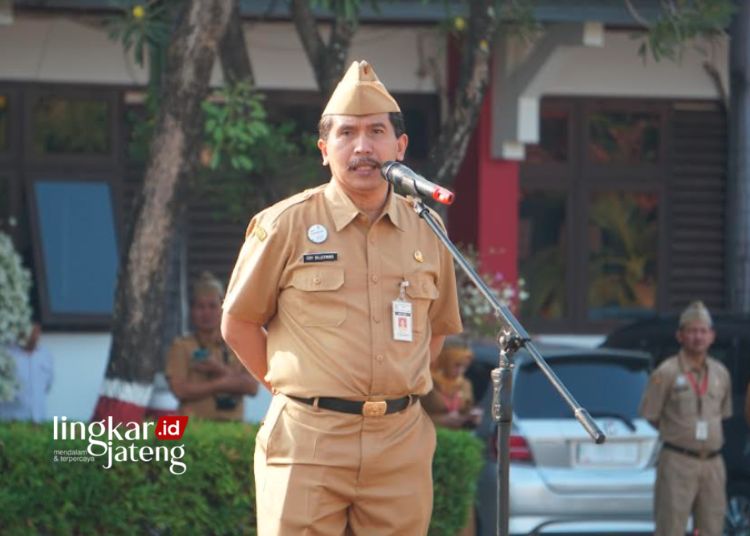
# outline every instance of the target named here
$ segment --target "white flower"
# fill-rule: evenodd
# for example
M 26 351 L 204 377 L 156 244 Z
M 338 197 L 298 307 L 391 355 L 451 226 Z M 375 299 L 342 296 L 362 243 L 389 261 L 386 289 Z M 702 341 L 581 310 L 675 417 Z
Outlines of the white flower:
M 14 362 L 7 350 L 8 346 L 18 341 L 22 336 L 30 331 L 30 322 L 31 312 L 28 298 L 31 285 L 30 273 L 22 265 L 21 260 L 14 247 L 10 238 L 7 234 L 0 232 L 0 402 L 12 400 L 15 396 L 17 385 Z

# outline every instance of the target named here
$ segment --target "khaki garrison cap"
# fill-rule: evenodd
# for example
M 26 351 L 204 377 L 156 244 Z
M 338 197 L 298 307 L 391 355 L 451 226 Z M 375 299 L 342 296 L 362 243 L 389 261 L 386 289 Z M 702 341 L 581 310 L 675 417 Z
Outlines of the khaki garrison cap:
M 322 115 L 338 114 L 345 115 L 365 115 L 394 112 L 401 112 L 398 104 L 379 79 L 372 66 L 366 61 L 354 61 L 335 89 Z
M 680 317 L 680 327 L 690 322 L 699 321 L 706 323 L 708 326 L 712 326 L 712 319 L 708 310 L 705 306 L 702 301 L 694 301 L 683 311 Z

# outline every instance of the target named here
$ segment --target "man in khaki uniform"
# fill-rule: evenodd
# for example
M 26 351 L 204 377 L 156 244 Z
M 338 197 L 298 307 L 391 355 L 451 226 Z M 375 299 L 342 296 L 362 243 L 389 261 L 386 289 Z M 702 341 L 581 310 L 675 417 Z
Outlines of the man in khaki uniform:
M 725 467 L 720 452 L 723 442 L 722 420 L 731 417 L 731 382 L 727 369 L 718 361 L 708 356 L 707 352 L 715 337 L 709 312 L 701 302 L 694 302 L 682 313 L 676 337 L 681 346 L 679 354 L 664 361 L 652 374 L 641 403 L 641 414 L 658 429 L 663 445 L 658 462 L 655 495 L 656 536 L 684 536 L 688 519 L 692 512 L 700 536 L 721 536 L 726 505 L 725 485 L 726 479 Z
M 432 507 L 431 463 L 436 441 L 433 424 L 421 407 L 418 398 L 431 390 L 430 360 L 439 354 L 445 335 L 461 332 L 452 257 L 404 198 L 394 193 L 379 174 L 383 161 L 403 159 L 408 141 L 399 107 L 367 62 L 354 62 L 330 98 L 321 120 L 319 145 L 324 165 L 330 165 L 332 179 L 328 184 L 300 193 L 259 213 L 250 222 L 224 304 L 223 335 L 249 370 L 275 394 L 256 439 L 255 468 L 258 535 L 418 535 L 427 533 Z
M 174 394 L 180 401 L 179 413 L 205 419 L 233 421 L 242 421 L 244 414 L 243 395 L 256 395 L 259 384 L 247 371 L 225 344 L 220 334 L 221 312 L 221 301 L 224 295 L 223 284 L 206 271 L 194 282 L 191 296 L 190 315 L 193 330 L 190 334 L 176 338 L 171 345 L 166 362 L 165 375 Z

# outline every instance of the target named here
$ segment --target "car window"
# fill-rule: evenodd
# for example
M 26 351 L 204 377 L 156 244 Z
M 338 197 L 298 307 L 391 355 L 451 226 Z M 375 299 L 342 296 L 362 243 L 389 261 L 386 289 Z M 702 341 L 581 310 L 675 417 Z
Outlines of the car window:
M 582 358 L 551 363 L 552 368 L 580 404 L 592 414 L 614 414 L 630 419 L 637 417 L 640 400 L 648 378 L 648 364 L 645 360 L 609 358 L 605 361 L 601 358 Z M 538 367 L 531 362 L 520 367 L 515 380 L 513 401 L 515 413 L 519 418 L 532 419 L 546 419 L 573 418 L 570 409 Z

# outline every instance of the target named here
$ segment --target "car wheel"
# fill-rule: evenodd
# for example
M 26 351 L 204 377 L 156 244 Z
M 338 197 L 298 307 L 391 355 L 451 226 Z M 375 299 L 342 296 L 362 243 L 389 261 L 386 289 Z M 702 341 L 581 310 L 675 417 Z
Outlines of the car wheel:
M 743 495 L 737 494 L 729 497 L 725 519 L 724 536 L 750 536 L 750 497 Z

